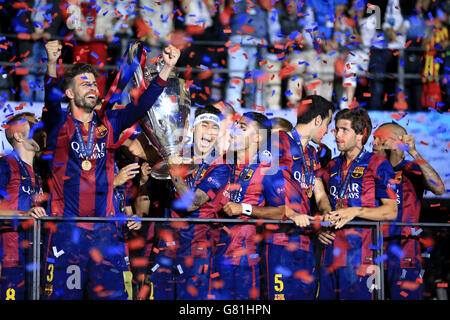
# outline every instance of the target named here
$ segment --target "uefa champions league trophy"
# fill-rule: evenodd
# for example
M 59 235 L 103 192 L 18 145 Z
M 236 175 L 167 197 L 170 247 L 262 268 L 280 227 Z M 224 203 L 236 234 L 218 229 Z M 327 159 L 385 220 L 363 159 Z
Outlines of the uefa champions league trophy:
M 186 139 L 189 127 L 189 120 L 191 103 L 189 91 L 185 84 L 185 80 L 178 77 L 175 70 L 169 76 L 167 85 L 159 97 L 154 104 L 146 114 L 139 122 L 141 129 L 161 156 L 162 160 L 152 167 L 151 176 L 156 179 L 170 179 L 167 161 L 168 157 L 176 155 L 181 155 Z M 134 74 L 134 84 L 139 85 L 144 80 L 147 86 L 158 74 L 164 64 L 162 56 L 153 64 L 147 62 L 143 71 L 141 67 L 138 67 Z M 134 44 L 129 51 L 129 59 L 133 60 L 137 51 L 137 44 Z

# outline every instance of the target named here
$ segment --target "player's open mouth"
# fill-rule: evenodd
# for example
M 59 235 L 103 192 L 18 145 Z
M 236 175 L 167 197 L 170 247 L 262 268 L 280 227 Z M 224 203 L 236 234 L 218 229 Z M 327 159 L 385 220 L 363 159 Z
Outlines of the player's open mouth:
M 85 97 L 88 99 L 93 100 L 97 100 L 97 95 L 94 94 L 90 94 Z
M 209 147 L 211 143 L 212 139 L 210 139 L 202 138 L 200 142 L 201 146 L 205 147 Z

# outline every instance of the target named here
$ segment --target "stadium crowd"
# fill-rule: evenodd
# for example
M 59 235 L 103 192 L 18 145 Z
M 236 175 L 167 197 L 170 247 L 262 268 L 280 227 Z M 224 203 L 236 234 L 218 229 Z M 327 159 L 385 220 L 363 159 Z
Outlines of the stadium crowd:
M 101 94 L 112 83 L 111 75 L 117 67 L 117 63 L 132 39 L 145 41 L 151 53 L 148 58 L 158 55 L 168 42 L 183 50 L 179 65 L 183 67 L 183 77 L 192 80 L 190 87 L 195 104 L 202 105 L 219 101 L 231 101 L 235 106 L 258 107 L 275 110 L 292 107 L 306 94 L 320 94 L 342 108 L 357 104 L 371 110 L 426 110 L 430 108 L 447 111 L 450 99 L 448 26 L 450 5 L 448 1 L 416 0 L 412 1 L 386 0 L 367 1 L 363 0 L 239 1 L 226 0 L 216 1 L 137 1 L 42 0 L 6 2 L 2 6 L 0 31 L 3 35 L 0 59 L 5 62 L 0 85 L 2 101 L 43 101 L 43 80 L 46 65 L 42 59 L 45 52 L 43 42 L 55 38 L 63 40 L 66 48 L 61 62 L 69 64 L 78 61 L 92 63 L 99 71 L 98 83 Z

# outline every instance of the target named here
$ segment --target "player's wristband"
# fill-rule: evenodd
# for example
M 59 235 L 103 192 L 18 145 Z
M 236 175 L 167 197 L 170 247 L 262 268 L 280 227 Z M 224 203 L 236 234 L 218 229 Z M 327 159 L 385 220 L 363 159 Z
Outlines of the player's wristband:
M 244 203 L 240 204 L 242 205 L 242 214 L 244 215 L 251 216 L 252 212 L 252 205 Z

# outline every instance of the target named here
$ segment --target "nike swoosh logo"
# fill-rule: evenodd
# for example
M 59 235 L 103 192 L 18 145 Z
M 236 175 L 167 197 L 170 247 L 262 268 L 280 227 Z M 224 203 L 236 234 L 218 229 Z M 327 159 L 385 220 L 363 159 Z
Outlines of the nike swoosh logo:
M 293 157 L 293 160 L 297 160 L 301 158 L 302 157 Z

